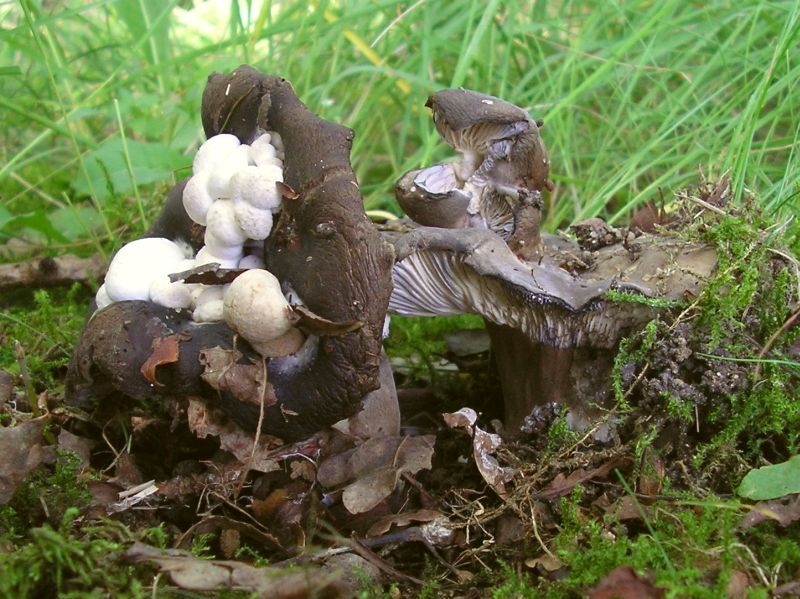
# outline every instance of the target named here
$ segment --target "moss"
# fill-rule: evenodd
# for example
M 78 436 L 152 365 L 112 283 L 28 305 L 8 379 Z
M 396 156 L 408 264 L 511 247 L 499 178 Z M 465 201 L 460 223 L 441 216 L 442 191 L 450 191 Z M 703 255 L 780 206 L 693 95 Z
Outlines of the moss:
M 74 523 L 78 513 L 74 507 L 66 511 L 58 527 L 54 528 L 49 525 L 31 529 L 25 542 L 15 547 L 13 551 L 0 552 L 0 571 L 4 572 L 0 580 L 0 595 L 10 597 L 34 597 L 45 596 L 74 597 L 147 597 L 143 584 L 137 578 L 137 570 L 132 566 L 126 566 L 118 561 L 132 535 L 123 527 L 112 523 L 100 526 L 85 527 L 79 533 Z
M 9 504 L 14 513 L 17 522 L 26 527 L 40 525 L 44 522 L 59 523 L 70 508 L 86 506 L 92 500 L 86 484 L 89 478 L 82 471 L 78 457 L 72 452 L 56 450 L 56 460 L 53 466 L 42 466 L 33 471 L 17 488 Z

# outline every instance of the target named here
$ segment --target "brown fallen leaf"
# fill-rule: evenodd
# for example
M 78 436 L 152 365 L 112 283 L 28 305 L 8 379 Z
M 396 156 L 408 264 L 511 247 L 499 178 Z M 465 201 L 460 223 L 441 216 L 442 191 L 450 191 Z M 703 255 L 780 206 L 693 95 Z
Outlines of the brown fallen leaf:
M 42 463 L 53 463 L 55 457 L 52 447 L 43 446 L 43 430 L 48 421 L 46 417 L 19 422 L 14 426 L 0 429 L 0 467 L 0 505 L 5 505 L 12 497 L 17 487 L 29 473 Z
M 344 334 L 358 330 L 363 327 L 363 322 L 354 320 L 355 321 L 335 322 L 318 315 L 303 305 L 292 305 L 291 309 L 298 321 L 297 326 L 305 332 L 315 334 L 321 336 L 340 336 Z
M 404 527 L 414 522 L 431 522 L 444 517 L 442 513 L 436 510 L 426 509 L 422 509 L 414 511 L 388 515 L 375 522 L 369 529 L 367 533 L 367 537 L 379 536 L 388 532 L 392 526 Z
M 433 435 L 412 437 L 386 437 L 370 439 L 353 449 L 332 456 L 320 464 L 317 474 L 317 480 L 323 487 L 330 488 L 338 487 L 349 481 L 353 481 L 343 489 L 343 504 L 350 513 L 355 514 L 367 512 L 376 506 L 393 492 L 400 476 L 406 472 L 413 474 L 423 469 L 430 469 L 435 439 Z
M 238 350 L 226 350 L 219 347 L 214 347 L 200 352 L 200 362 L 205 366 L 201 378 L 217 391 L 230 391 L 239 401 L 259 406 L 263 400 L 264 407 L 269 407 L 278 402 L 273 386 L 266 379 L 266 365 L 260 361 L 256 363 L 239 363 L 243 355 Z
M 769 520 L 776 521 L 783 527 L 785 527 L 800 519 L 800 494 L 794 494 L 776 500 L 759 502 L 752 506 L 738 526 L 743 529 L 750 528 L 762 522 Z
M 72 452 L 78 457 L 81 467 L 85 467 L 89 466 L 91 457 L 91 451 L 95 444 L 93 440 L 75 435 L 63 428 L 59 433 L 57 440 L 59 449 Z
M 750 579 L 746 572 L 738 570 L 732 570 L 730 576 L 728 584 L 726 588 L 726 597 L 730 599 L 745 599 L 748 595 L 748 590 L 750 586 Z
M 493 455 L 502 444 L 502 440 L 500 436 L 483 430 L 476 425 L 478 415 L 472 408 L 462 408 L 456 412 L 443 414 L 444 421 L 451 428 L 464 428 L 473 438 L 473 456 L 477 467 L 482 477 L 499 496 L 505 500 L 509 495 L 505 485 L 513 479 L 515 472 L 510 468 L 503 468 Z
M 177 550 L 162 551 L 156 548 L 137 542 L 123 555 L 130 563 L 153 562 L 164 572 L 168 573 L 173 583 L 184 590 L 199 591 L 214 591 L 226 589 L 244 590 L 274 599 L 294 599 L 298 597 L 308 597 L 331 598 L 347 596 L 347 589 L 339 580 L 339 573 L 324 573 L 320 568 L 304 569 L 256 568 L 237 561 L 209 560 L 198 559 L 188 552 Z
M 140 371 L 147 381 L 157 386 L 164 386 L 156 379 L 156 370 L 158 366 L 178 362 L 180 354 L 179 342 L 188 338 L 184 332 L 164 337 L 154 337 L 152 344 L 152 352 L 141 366 Z
M 612 571 L 599 581 L 595 587 L 587 591 L 588 599 L 662 599 L 665 595 L 665 590 L 654 586 L 651 580 L 639 576 L 630 566 L 620 566 Z
M 255 435 L 242 430 L 231 421 L 203 402 L 190 397 L 187 409 L 187 419 L 190 430 L 199 438 L 205 438 L 209 436 L 220 437 L 220 448 L 233 454 L 241 464 L 252 470 L 266 473 L 281 469 L 280 461 L 284 458 L 277 448 L 283 447 L 283 442 L 276 438 L 262 433 L 259 437 L 255 453 L 253 447 L 255 440 Z

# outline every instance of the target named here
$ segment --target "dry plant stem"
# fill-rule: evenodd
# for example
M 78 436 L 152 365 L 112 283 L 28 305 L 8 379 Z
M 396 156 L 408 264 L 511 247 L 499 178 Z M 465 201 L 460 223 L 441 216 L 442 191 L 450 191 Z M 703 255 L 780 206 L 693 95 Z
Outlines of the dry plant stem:
M 395 579 L 403 580 L 421 587 L 424 581 L 401 572 L 389 564 L 368 548 L 363 542 L 353 536 L 350 541 L 350 545 L 353 551 L 378 568 Z
M 787 319 L 776 332 L 772 334 L 763 347 L 757 356 L 757 359 L 763 359 L 770 350 L 779 337 L 792 328 L 800 319 L 800 308 L 797 308 Z M 754 375 L 756 380 L 760 379 L 761 367 L 761 362 L 756 367 Z
M 26 397 L 29 404 L 30 411 L 34 418 L 41 417 L 41 412 L 38 405 L 38 401 L 32 381 L 30 377 L 24 350 L 20 342 L 16 339 L 14 342 L 15 353 L 26 392 Z

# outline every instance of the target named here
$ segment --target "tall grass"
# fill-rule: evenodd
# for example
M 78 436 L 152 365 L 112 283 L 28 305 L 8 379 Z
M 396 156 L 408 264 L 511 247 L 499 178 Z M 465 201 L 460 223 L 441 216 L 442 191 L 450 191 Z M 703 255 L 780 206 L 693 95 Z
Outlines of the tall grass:
M 97 230 L 97 246 L 108 248 L 141 230 L 160 204 L 165 190 L 152 182 L 183 177 L 201 137 L 199 101 L 207 73 L 248 63 L 290 79 L 308 107 L 329 119 L 339 121 L 357 131 L 352 159 L 369 207 L 397 210 L 392 197 L 393 181 L 407 169 L 448 157 L 449 151 L 434 131 L 423 102 L 431 91 L 447 86 L 463 86 L 507 98 L 546 120 L 543 134 L 551 154 L 556 189 L 546 206 L 546 226 L 551 229 L 597 213 L 619 221 L 637 205 L 700 179 L 731 173 L 738 199 L 746 189 L 754 191 L 768 210 L 787 213 L 797 208 L 800 176 L 800 62 L 797 55 L 800 6 L 795 0 L 688 3 L 676 0 L 613 2 L 595 0 L 550 2 L 511 0 L 267 2 L 231 1 L 199 27 L 187 27 L 187 2 L 151 0 L 70 0 L 51 2 L 0 3 L 0 111 L 3 133 L 0 137 L 0 236 L 36 234 L 38 218 L 54 210 L 50 197 L 91 222 L 55 241 L 81 243 Z

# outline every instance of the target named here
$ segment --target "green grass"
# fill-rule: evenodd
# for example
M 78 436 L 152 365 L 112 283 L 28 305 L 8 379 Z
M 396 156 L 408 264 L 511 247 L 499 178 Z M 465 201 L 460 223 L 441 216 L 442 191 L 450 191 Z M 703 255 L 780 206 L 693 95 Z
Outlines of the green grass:
M 0 148 L 0 233 L 109 251 L 142 230 L 162 200 L 164 188 L 152 184 L 185 176 L 193 151 L 202 139 L 198 108 L 206 75 L 214 69 L 230 69 L 245 61 L 288 78 L 311 109 L 357 130 L 353 159 L 369 207 L 395 209 L 391 185 L 404 170 L 448 157 L 422 104 L 431 90 L 460 85 L 509 98 L 546 121 L 544 136 L 551 152 L 556 189 L 547 202 L 546 224 L 550 229 L 599 213 L 620 221 L 635 206 L 697 180 L 699 171 L 711 177 L 730 171 L 738 198 L 745 188 L 753 190 L 769 211 L 788 211 L 798 203 L 800 120 L 796 101 L 800 67 L 789 51 L 796 46 L 800 7 L 793 1 L 734 3 L 712 1 L 696 7 L 682 2 L 455 2 L 289 2 L 222 4 L 219 17 L 204 16 L 206 26 L 217 22 L 216 31 L 204 36 L 182 24 L 185 2 L 144 0 L 71 1 L 48 4 L 27 0 L 0 5 L 3 27 L 0 31 L 0 106 L 5 133 Z M 44 225 L 50 211 L 77 206 L 87 226 L 60 239 Z M 44 217 L 20 222 L 20 214 Z

